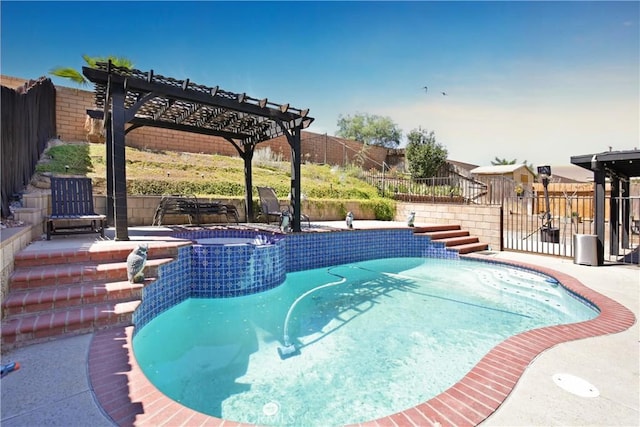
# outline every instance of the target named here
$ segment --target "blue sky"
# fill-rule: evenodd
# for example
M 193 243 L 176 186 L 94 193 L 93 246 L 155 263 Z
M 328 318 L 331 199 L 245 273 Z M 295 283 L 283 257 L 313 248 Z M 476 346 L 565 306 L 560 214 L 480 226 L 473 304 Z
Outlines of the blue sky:
M 339 115 L 366 113 L 390 117 L 406 133 L 418 127 L 434 131 L 437 140 L 448 149 L 451 159 L 487 166 L 496 157 L 541 164 L 569 164 L 571 155 L 640 148 L 640 2 L 74 2 L 16 2 L 2 0 L 1 4 L 0 73 L 29 79 L 45 75 L 55 66 L 82 67 L 81 54 L 126 56 L 132 60 L 135 68 L 233 91 L 309 109 L 315 121 L 309 131 L 334 135 Z M 78 87 L 68 81 L 52 77 L 55 84 Z

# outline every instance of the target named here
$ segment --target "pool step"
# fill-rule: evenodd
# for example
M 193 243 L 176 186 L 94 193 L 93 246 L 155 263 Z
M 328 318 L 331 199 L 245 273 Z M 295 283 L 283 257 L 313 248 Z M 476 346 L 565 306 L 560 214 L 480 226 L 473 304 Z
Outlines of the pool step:
M 96 263 L 82 263 L 36 266 L 16 269 L 10 278 L 9 291 L 15 291 L 33 289 L 50 288 L 97 281 L 118 281 L 127 280 L 127 272 L 126 261 L 122 262 Z M 161 258 L 159 259 L 148 259 L 145 266 L 145 276 L 155 276 L 159 266 L 173 260 L 173 258 Z
M 130 324 L 132 320 L 132 314 L 139 304 L 141 300 L 134 300 L 87 305 L 43 312 L 38 314 L 13 316 L 8 317 L 2 321 L 2 351 L 24 345 L 36 343 L 74 334 L 90 333 L 107 327 Z
M 10 293 L 3 303 L 3 312 L 6 317 L 24 315 L 32 315 L 77 306 L 85 306 L 112 301 L 121 301 L 136 300 L 141 298 L 142 290 L 145 285 L 152 283 L 156 279 L 147 277 L 143 283 L 132 283 L 128 281 L 84 283 L 66 286 L 21 290 Z
M 466 254 L 479 251 L 487 250 L 489 244 L 481 243 L 477 237 L 471 236 L 469 232 L 461 229 L 460 225 L 452 224 L 437 224 L 439 225 L 420 226 L 414 228 L 414 234 L 423 235 L 429 237 L 432 241 L 444 243 L 447 249 L 455 251 L 461 254 Z
M 463 244 L 446 248 L 448 249 L 456 251 L 460 254 L 465 254 L 482 251 L 488 250 L 488 244 L 479 242 L 473 243 Z
M 15 269 L 9 279 L 9 291 L 2 304 L 2 325 L 1 342 L 3 350 L 73 334 L 89 333 L 107 327 L 131 324 L 133 312 L 140 303 L 143 288 L 155 281 L 160 266 L 173 261 L 177 256 L 179 247 L 190 242 L 150 242 L 147 262 L 144 271 L 145 279 L 143 283 L 130 284 L 127 279 L 126 257 L 138 243 L 127 241 L 125 245 L 114 246 L 104 245 L 91 249 L 48 251 L 24 251 L 16 255 Z
M 115 246 L 106 248 L 104 244 L 98 245 L 91 245 L 86 248 L 74 249 L 62 249 L 46 251 L 42 250 L 36 251 L 22 251 L 16 254 L 14 261 L 15 268 L 49 265 L 88 263 L 106 263 L 114 261 L 124 261 L 132 250 L 139 245 L 135 242 L 125 242 Z M 148 253 L 148 259 L 161 258 L 175 258 L 178 253 L 178 247 L 189 244 L 189 242 L 180 243 L 168 242 L 154 242 L 149 244 Z

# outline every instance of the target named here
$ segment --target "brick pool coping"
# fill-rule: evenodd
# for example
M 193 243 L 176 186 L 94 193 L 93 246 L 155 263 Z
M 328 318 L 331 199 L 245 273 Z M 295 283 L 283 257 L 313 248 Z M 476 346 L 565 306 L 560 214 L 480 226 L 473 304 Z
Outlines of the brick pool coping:
M 437 396 L 410 409 L 379 419 L 356 424 L 362 426 L 403 426 L 408 425 L 473 426 L 479 424 L 497 410 L 511 392 L 526 369 L 534 359 L 544 351 L 565 342 L 621 332 L 632 326 L 636 320 L 634 314 L 621 304 L 587 287 L 573 277 L 555 270 L 534 265 L 500 260 L 495 263 L 519 266 L 550 275 L 558 280 L 564 287 L 598 307 L 600 314 L 594 319 L 578 323 L 540 328 L 524 332 L 506 339 L 491 350 L 457 383 Z M 88 368 L 90 384 L 97 402 L 107 416 L 120 426 L 153 426 L 160 425 L 183 426 L 245 426 L 249 425 L 209 416 L 186 407 L 164 395 L 146 377 L 137 363 L 132 348 L 133 326 L 113 328 L 96 333 L 91 342 L 88 358 Z

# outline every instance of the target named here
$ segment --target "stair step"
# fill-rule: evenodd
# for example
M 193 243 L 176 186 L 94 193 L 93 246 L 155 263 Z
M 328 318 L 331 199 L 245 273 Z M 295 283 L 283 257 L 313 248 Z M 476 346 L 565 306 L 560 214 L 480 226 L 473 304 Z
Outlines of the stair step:
M 473 236 L 465 236 L 463 237 L 453 237 L 449 238 L 439 239 L 436 241 L 445 243 L 445 247 L 458 246 L 468 244 L 476 243 L 480 242 L 478 238 Z
M 140 300 L 124 302 L 111 302 L 55 311 L 32 315 L 16 316 L 7 319 L 2 322 L 2 341 L 3 349 L 9 349 L 21 344 L 41 342 L 56 338 L 65 335 L 87 333 L 110 326 L 131 324 L 132 314 L 139 304 Z
M 425 233 L 421 233 L 431 238 L 431 240 L 437 240 L 455 237 L 462 237 L 469 236 L 469 232 L 465 230 L 448 230 L 444 231 L 430 232 Z
M 48 311 L 113 301 L 122 301 L 140 299 L 142 294 L 142 289 L 153 282 L 156 278 L 145 278 L 144 283 L 131 283 L 127 281 L 86 283 L 53 288 L 45 288 L 11 292 L 3 302 L 3 312 L 5 317 L 29 314 L 36 314 Z
M 474 252 L 483 251 L 488 249 L 488 244 L 479 242 L 477 243 L 472 243 L 454 246 L 452 247 L 447 247 L 447 250 L 452 250 L 456 251 L 460 254 L 466 254 Z
M 15 270 L 11 276 L 9 287 L 10 291 L 14 291 L 76 284 L 88 282 L 106 281 L 118 281 L 127 280 L 127 271 L 126 262 L 113 262 L 109 263 L 92 263 L 84 264 L 48 265 Z M 157 271 L 159 266 L 174 260 L 174 258 L 158 258 L 147 260 L 144 272 L 145 276 L 157 276 Z
M 414 233 L 424 233 L 444 231 L 459 230 L 461 229 L 460 225 L 450 224 L 432 224 L 434 225 L 418 226 L 414 227 Z
M 42 250 L 20 251 L 15 257 L 14 264 L 16 269 L 27 267 L 37 267 L 45 265 L 75 264 L 78 263 L 103 263 L 125 261 L 129 254 L 138 244 L 133 242 L 126 246 L 115 246 L 111 248 L 105 248 L 103 244 L 99 250 L 90 247 L 86 249 L 76 249 Z M 190 244 L 190 242 L 155 242 L 149 243 L 148 259 L 177 257 L 179 247 Z

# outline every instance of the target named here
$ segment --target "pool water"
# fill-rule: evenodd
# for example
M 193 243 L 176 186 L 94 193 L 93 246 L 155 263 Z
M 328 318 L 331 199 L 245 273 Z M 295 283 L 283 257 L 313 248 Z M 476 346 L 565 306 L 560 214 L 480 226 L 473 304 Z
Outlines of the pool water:
M 340 425 L 372 420 L 410 408 L 433 397 L 459 381 L 489 350 L 508 337 L 530 329 L 587 320 L 598 316 L 595 309 L 570 295 L 554 281 L 543 275 L 502 265 L 470 261 L 415 258 L 395 258 L 369 261 L 288 274 L 285 283 L 274 289 L 250 296 L 214 299 L 188 299 L 158 316 L 135 334 L 133 345 L 136 358 L 146 376 L 166 395 L 192 409 L 228 420 L 265 425 Z M 287 331 L 298 353 L 283 360 L 277 350 L 283 346 L 284 321 L 293 302 L 306 291 L 312 291 L 296 304 L 290 315 Z

